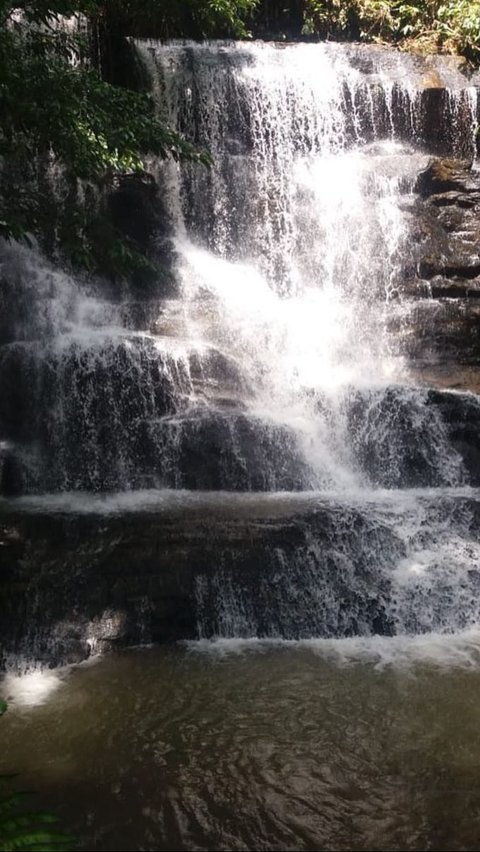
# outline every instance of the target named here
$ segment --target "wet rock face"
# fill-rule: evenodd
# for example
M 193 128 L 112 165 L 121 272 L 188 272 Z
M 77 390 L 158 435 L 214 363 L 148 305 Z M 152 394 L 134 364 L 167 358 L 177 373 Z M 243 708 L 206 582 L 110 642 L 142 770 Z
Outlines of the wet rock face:
M 263 637 L 293 639 L 450 632 L 478 624 L 478 563 L 480 503 L 470 494 L 453 494 L 447 488 L 438 495 L 406 493 L 400 507 L 390 494 L 353 502 L 310 495 L 243 498 L 204 497 L 155 505 L 121 501 L 88 503 L 80 501 L 63 505 L 3 503 L 0 509 L 0 597 L 3 605 L 0 627 L 0 669 L 13 661 L 22 669 L 23 661 L 40 661 L 52 665 L 80 661 L 91 654 L 132 644 L 200 638 Z
M 20 495 L 22 490 L 22 485 L 21 474 L 13 451 L 13 447 L 8 441 L 0 441 L 0 494 L 8 497 L 12 497 Z
M 434 390 L 430 390 L 427 397 L 429 405 L 435 407 L 441 414 L 450 444 L 462 460 L 469 484 L 476 487 L 480 486 L 480 407 L 478 397 L 472 394 L 460 394 L 444 393 Z
M 439 73 L 433 68 L 425 68 L 423 80 L 424 88 L 420 96 L 420 114 L 421 118 L 418 129 L 418 137 L 427 152 L 440 156 L 472 157 L 472 139 L 468 138 L 468 134 L 459 133 L 457 129 L 465 123 L 466 128 L 471 120 L 471 104 L 467 96 L 462 97 L 459 102 L 455 103 L 451 96 L 451 92 L 446 88 Z
M 426 395 L 421 393 L 417 395 L 407 394 L 394 386 L 385 390 L 365 392 L 357 391 L 348 410 L 348 429 L 356 461 L 375 487 L 407 488 L 447 484 L 442 463 L 442 456 L 448 452 L 444 425 L 434 409 L 425 405 Z
M 295 491 L 311 487 L 313 476 L 299 448 L 294 431 L 285 426 L 264 422 L 260 419 L 235 412 L 210 411 L 204 412 L 195 412 L 185 417 L 173 418 L 164 424 L 164 458 L 169 460 L 164 467 L 165 482 L 171 487 L 198 490 L 273 491 Z
M 202 637 L 247 635 L 297 637 L 392 634 L 394 627 L 384 608 L 389 595 L 388 564 L 403 553 L 403 546 L 390 529 L 362 515 L 358 510 L 341 506 L 280 517 L 216 517 L 205 513 L 161 515 L 146 512 L 111 516 L 67 516 L 36 514 L 5 514 L 0 521 L 0 538 L 3 556 L 0 578 L 2 609 L 0 668 L 7 663 L 10 653 L 55 665 L 80 661 L 93 653 L 137 643 Z M 379 557 L 370 559 L 373 550 Z
M 109 208 L 113 224 L 140 248 L 145 251 L 149 250 L 151 237 L 161 224 L 157 199 L 157 189 L 154 180 L 146 176 L 126 175 L 117 179 L 117 185 L 108 200 Z
M 480 265 L 480 174 L 472 172 L 470 164 L 460 160 L 435 160 L 418 178 L 416 188 L 421 200 L 417 210 L 419 221 L 413 225 L 419 242 L 416 257 L 418 278 L 434 289 L 431 295 L 442 296 L 442 283 L 445 282 L 445 296 L 455 294 L 459 297 L 479 291 Z
M 471 206 L 472 199 L 468 196 L 473 192 L 473 198 L 478 198 L 479 187 L 478 183 L 472 175 L 468 164 L 464 161 L 453 159 L 433 160 L 428 167 L 419 175 L 416 186 L 416 190 L 423 198 L 432 199 L 434 204 L 441 206 L 464 201 L 467 207 Z M 455 193 L 454 197 L 450 193 Z
M 416 185 L 417 199 L 411 212 L 412 255 L 410 263 L 406 269 L 402 296 L 406 298 L 404 328 L 408 327 L 405 346 L 407 355 L 412 359 L 412 368 L 432 382 L 438 376 L 438 383 L 469 389 L 477 390 L 474 372 L 480 364 L 480 172 L 473 170 L 471 161 L 456 159 L 436 159 L 419 175 Z
M 439 390 L 415 389 L 392 385 L 384 389 L 358 390 L 351 397 L 347 412 L 347 426 L 355 463 L 368 478 L 369 483 L 375 487 L 395 488 L 437 487 L 466 484 L 476 486 L 480 484 L 480 406 L 478 398 L 474 394 L 448 392 Z
M 141 299 L 150 293 L 167 298 L 178 295 L 178 282 L 173 270 L 173 262 L 174 253 L 169 212 L 165 205 L 165 200 L 152 176 L 148 174 L 117 176 L 113 189 L 106 197 L 106 207 L 109 220 L 116 231 L 126 239 L 128 244 L 155 265 L 152 269 L 145 265 L 139 265 L 131 278 L 130 285 L 133 292 Z
M 292 430 L 244 414 L 232 394 L 244 387 L 236 363 L 216 350 L 168 352 L 147 335 L 93 339 L 89 347 L 77 340 L 67 341 L 62 348 L 50 346 L 40 349 L 19 342 L 0 350 L 0 398 L 10 400 L 0 411 L 0 434 L 10 442 L 2 464 L 1 495 L 76 489 L 92 491 L 161 487 L 215 490 L 297 490 L 310 485 L 309 474 Z M 197 404 L 190 402 L 196 390 Z
M 50 490 L 73 487 L 99 490 L 125 485 L 136 462 L 137 474 L 141 478 L 147 467 L 142 427 L 145 421 L 175 411 L 182 394 L 188 386 L 185 365 L 167 357 L 162 359 L 153 343 L 147 339 L 131 337 L 121 341 L 105 339 L 88 349 L 74 341 L 59 350 L 52 345 L 44 350 L 21 344 L 9 345 L 0 355 L 0 396 L 10 402 L 0 412 L 0 432 L 15 445 L 17 463 L 22 469 L 23 488 L 27 491 Z

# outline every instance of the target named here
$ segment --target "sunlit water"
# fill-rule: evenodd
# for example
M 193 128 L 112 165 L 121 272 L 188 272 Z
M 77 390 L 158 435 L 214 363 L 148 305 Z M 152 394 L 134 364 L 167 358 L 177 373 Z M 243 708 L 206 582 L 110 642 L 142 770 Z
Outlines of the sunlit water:
M 125 652 L 68 672 L 31 677 L 27 687 L 10 678 L 4 689 L 12 698 L 11 708 L 0 724 L 0 772 L 19 771 L 17 786 L 39 791 L 34 805 L 55 810 L 80 840 L 79 849 L 118 850 L 198 849 L 477 850 L 480 842 L 480 666 L 480 636 L 473 633 L 455 638 L 425 637 L 403 643 L 402 654 L 395 654 L 395 640 L 348 640 L 338 643 L 226 643 Z

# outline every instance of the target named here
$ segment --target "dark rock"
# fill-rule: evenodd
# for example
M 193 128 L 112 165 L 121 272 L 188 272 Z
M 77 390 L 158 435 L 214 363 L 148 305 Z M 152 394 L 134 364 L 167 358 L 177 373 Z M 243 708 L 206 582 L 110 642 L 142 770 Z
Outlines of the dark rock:
M 478 572 L 473 562 L 460 587 L 445 561 L 446 529 L 478 548 L 480 503 L 471 496 L 451 495 L 448 491 L 436 496 L 401 497 L 401 505 L 389 498 L 358 503 L 321 499 L 318 494 L 250 497 L 202 496 L 165 506 L 164 495 L 158 495 L 158 507 L 132 503 L 130 512 L 107 500 L 104 506 L 84 503 L 82 513 L 66 500 L 46 510 L 41 501 L 27 510 L 21 501 L 2 505 L 0 520 L 0 598 L 2 602 L 0 666 L 16 653 L 18 666 L 33 660 L 49 664 L 76 662 L 90 654 L 132 644 L 216 636 L 229 637 L 254 636 L 301 638 L 404 633 L 467 626 L 475 615 L 474 601 L 478 596 Z M 428 582 L 398 583 L 396 568 L 423 549 L 432 563 Z M 460 422 L 450 395 L 432 394 L 428 404 L 445 407 L 445 419 L 454 430 Z M 400 520 L 405 511 L 405 529 Z
M 447 393 L 430 389 L 427 396 L 427 404 L 434 407 L 441 413 L 442 419 L 446 426 L 449 443 L 461 458 L 465 469 L 468 473 L 468 480 L 469 484 L 476 487 L 480 486 L 480 401 L 477 395 L 471 394 Z
M 410 368 L 431 375 L 433 370 L 441 373 L 445 368 L 455 386 L 455 370 L 459 375 L 467 366 L 472 372 L 468 373 L 468 384 L 458 386 L 475 389 L 470 382 L 475 379 L 475 372 L 480 366 L 480 305 L 477 298 L 460 298 L 461 292 L 458 282 L 452 282 L 452 291 L 446 290 L 445 295 L 451 295 L 455 298 L 439 297 L 439 281 L 435 279 L 435 291 L 438 298 L 425 298 L 417 302 L 412 301 L 407 309 L 403 306 L 402 324 L 396 331 L 401 349 L 410 361 Z
M 409 366 L 409 372 L 411 378 L 427 387 L 450 390 L 457 390 L 463 392 L 472 392 L 480 395 L 480 372 L 477 366 L 466 366 L 460 365 L 454 361 L 450 362 L 446 361 L 438 364 L 433 364 L 423 363 L 419 360 Z
M 2 442 L 0 442 L 0 496 L 9 497 L 19 496 L 23 490 L 23 486 L 21 469 L 15 456 L 13 448 L 9 446 L 2 446 Z
M 117 178 L 117 184 L 108 201 L 113 224 L 117 228 L 139 247 L 145 251 L 149 248 L 150 240 L 155 229 L 158 225 L 158 211 L 155 204 L 157 196 L 157 187 L 153 178 L 147 175 L 127 175 Z
M 448 193 L 447 203 L 451 203 L 451 193 L 457 193 L 457 202 L 460 194 L 473 192 L 478 194 L 479 188 L 478 181 L 473 180 L 470 175 L 470 169 L 471 163 L 455 159 L 433 160 L 426 169 L 419 175 L 416 185 L 416 191 L 424 198 L 435 195 Z
M 173 270 L 174 249 L 172 242 L 172 229 L 169 214 L 165 208 L 163 194 L 158 191 L 158 187 L 152 175 L 143 173 L 117 176 L 115 187 L 106 197 L 107 219 L 110 227 L 125 239 L 128 245 L 157 266 L 150 268 L 145 264 L 137 265 L 136 271 L 130 274 L 130 288 L 141 297 L 149 296 L 153 292 L 157 297 L 168 298 L 178 295 L 178 282 Z
M 140 477 L 142 470 L 141 423 L 171 413 L 177 409 L 183 394 L 188 394 L 190 387 L 187 364 L 159 352 L 153 341 L 145 337 L 104 338 L 89 343 L 73 340 L 62 348 L 14 344 L 0 351 L 0 428 L 5 437 L 22 445 L 26 479 L 34 490 L 56 489 L 64 487 L 87 487 L 95 490 L 120 486 L 127 483 L 135 456 L 139 455 Z M 31 454 L 30 471 L 26 459 Z
M 430 204 L 440 207 L 458 205 L 460 208 L 469 209 L 474 207 L 480 203 L 480 194 L 475 191 L 467 194 L 457 191 L 445 191 L 437 195 L 434 194 L 429 196 Z
M 0 637 L 4 664 L 10 652 L 52 664 L 76 662 L 94 652 L 134 643 L 218 635 L 247 635 L 297 637 L 367 635 L 373 632 L 391 633 L 394 627 L 385 610 L 389 592 L 388 565 L 403 552 L 403 545 L 387 527 L 362 515 L 361 511 L 341 505 L 280 510 L 238 504 L 211 512 L 199 509 L 165 513 L 145 512 L 110 515 L 62 515 L 10 512 L 4 522 L 11 538 L 0 537 L 3 556 L 0 578 L 0 595 L 3 601 Z
M 227 405 L 236 405 L 240 407 L 252 396 L 252 389 L 248 384 L 239 364 L 234 358 L 227 355 L 215 348 L 210 347 L 200 351 L 192 351 L 189 357 L 189 366 L 192 385 L 199 398 L 204 398 L 210 402 L 222 405 L 226 401 Z
M 476 463 L 480 452 L 480 402 L 472 395 L 428 391 L 410 386 L 391 386 L 380 390 L 356 391 L 351 398 L 347 411 L 348 430 L 355 462 L 368 476 L 372 484 L 378 487 L 403 488 L 462 484 L 466 481 L 475 486 L 479 480 L 480 467 Z
M 0 351 L 0 393 L 3 403 L 0 413 L 0 428 L 7 439 L 16 440 L 17 448 L 9 467 L 26 492 L 82 489 L 97 491 L 160 487 L 204 489 L 285 490 L 305 488 L 313 481 L 292 430 L 243 414 L 237 400 L 240 394 L 245 401 L 248 393 L 237 362 L 214 349 L 176 353 L 146 336 L 94 337 L 89 340 L 67 339 L 62 347 L 13 344 Z M 13 487 L 11 474 L 5 488 Z
M 428 279 L 438 275 L 442 275 L 448 279 L 457 279 L 459 285 L 457 291 L 457 296 L 465 295 L 462 291 L 463 284 L 462 279 L 475 279 L 480 277 L 480 258 L 469 256 L 462 258 L 456 258 L 449 262 L 439 258 L 426 258 L 420 261 L 418 268 L 418 273 L 421 278 Z M 476 288 L 471 288 L 474 293 Z
M 472 120 L 472 107 L 468 92 L 464 90 L 457 92 L 452 98 L 452 93 L 449 87 L 436 71 L 433 69 L 426 71 L 424 78 L 425 87 L 420 95 L 420 105 L 418 123 L 418 136 L 427 151 L 442 156 L 467 157 L 471 160 L 475 152 L 475 143 L 469 131 Z
M 480 386 L 475 377 L 474 365 L 480 366 L 480 317 L 477 302 L 480 295 L 480 173 L 473 171 L 469 159 L 434 159 L 417 179 L 417 202 L 409 211 L 411 219 L 412 253 L 405 266 L 401 294 L 409 300 L 402 303 L 402 319 L 398 321 L 393 311 L 389 323 L 397 338 L 399 351 L 410 359 L 416 375 L 442 385 L 448 380 L 454 386 L 476 389 Z M 462 368 L 468 365 L 468 372 Z
M 428 271 L 433 272 L 431 277 L 425 274 L 425 268 L 421 264 L 420 268 L 424 275 L 422 279 L 411 278 L 402 284 L 402 295 L 407 295 L 411 298 L 437 300 L 444 300 L 448 299 L 463 300 L 476 299 L 480 294 L 480 278 L 465 278 L 438 274 L 438 270 L 435 266 L 428 267 L 428 261 L 426 261 Z M 468 305 L 474 308 L 474 303 L 467 302 Z
M 167 420 L 157 426 L 151 443 L 162 449 L 152 449 L 152 459 L 161 457 L 163 481 L 171 487 L 199 490 L 268 491 L 282 491 L 301 490 L 312 486 L 316 480 L 300 450 L 295 432 L 285 426 L 267 422 L 246 413 L 214 411 L 207 409 Z

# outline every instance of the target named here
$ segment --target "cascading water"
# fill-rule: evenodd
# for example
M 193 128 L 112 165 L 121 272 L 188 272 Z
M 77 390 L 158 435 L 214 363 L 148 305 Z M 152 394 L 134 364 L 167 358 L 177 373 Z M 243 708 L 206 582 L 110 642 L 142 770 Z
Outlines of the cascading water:
M 405 209 L 419 172 L 429 159 L 418 145 L 427 118 L 422 104 L 421 81 L 414 59 L 329 46 L 296 45 L 285 48 L 267 45 L 157 47 L 142 43 L 138 48 L 151 71 L 153 87 L 170 123 L 213 152 L 215 166 L 210 172 L 190 169 L 168 174 L 167 185 L 176 202 L 172 206 L 183 293 L 183 310 L 189 333 L 231 355 L 241 367 L 252 393 L 245 401 L 251 413 L 292 429 L 311 472 L 307 482 L 310 487 L 360 486 L 372 482 L 358 448 L 373 427 L 378 441 L 397 443 L 402 420 L 424 445 L 419 455 L 431 456 L 427 477 L 418 472 L 418 484 L 463 482 L 460 461 L 450 449 L 442 418 L 424 406 L 424 397 L 411 387 L 398 388 L 383 408 L 382 425 L 362 423 L 354 436 L 360 418 L 359 388 L 376 388 L 377 405 L 382 395 L 380 388 L 403 377 L 403 361 L 388 331 L 409 250 L 409 219 Z M 476 110 L 475 89 L 451 90 L 448 101 L 455 126 L 465 111 L 471 117 L 467 132 L 473 145 Z M 372 481 L 386 484 L 406 484 L 385 460 Z M 466 145 L 463 133 L 457 144 Z
M 137 47 L 150 71 L 153 88 L 169 122 L 213 153 L 215 167 L 209 172 L 189 168 L 168 174 L 183 295 L 184 318 L 191 336 L 206 340 L 239 363 L 252 393 L 243 400 L 249 415 L 290 429 L 308 468 L 307 487 L 361 490 L 378 484 L 396 488 L 411 485 L 457 486 L 469 480 L 461 456 L 452 445 L 441 411 L 429 404 L 428 392 L 405 383 L 405 365 L 388 333 L 388 316 L 394 312 L 409 249 L 410 223 L 406 210 L 419 172 L 429 161 L 421 146 L 430 119 L 421 86 L 426 84 L 413 59 L 334 46 L 210 45 L 173 45 L 165 47 L 142 43 Z M 467 615 L 462 593 L 453 591 L 458 606 L 426 605 L 425 585 L 449 588 L 456 584 L 453 551 L 445 558 L 440 530 L 456 513 L 441 500 L 428 506 L 425 541 L 418 548 L 418 528 L 406 544 L 400 528 L 408 526 L 402 492 L 380 522 L 372 507 L 365 509 L 366 527 L 352 533 L 348 510 L 342 506 L 324 542 L 313 531 L 296 553 L 273 552 L 275 590 L 256 573 L 251 580 L 237 580 L 226 563 L 212 579 L 198 578 L 199 612 L 216 614 L 199 620 L 208 635 L 338 635 L 372 632 L 413 633 L 476 624 L 476 607 Z M 467 132 L 459 133 L 457 146 L 475 148 L 476 90 L 452 87 L 446 101 L 455 129 L 467 113 Z M 478 584 L 476 570 L 464 581 L 475 546 L 466 559 L 459 545 L 457 569 L 469 596 Z M 391 587 L 380 607 L 376 596 L 385 584 Z M 371 575 L 373 562 L 376 572 L 385 559 L 386 571 Z M 364 604 L 365 590 L 375 615 Z M 413 612 L 420 600 L 425 613 Z M 470 529 L 462 514 L 461 527 Z
M 480 404 L 474 394 L 449 394 L 414 385 L 397 331 L 402 322 L 402 289 L 412 250 L 412 203 L 418 174 L 427 166 L 431 151 L 474 156 L 477 112 L 476 91 L 449 61 L 420 59 L 378 49 L 333 45 L 205 44 L 137 42 L 139 56 L 148 69 L 156 99 L 168 122 L 213 154 L 212 168 L 151 163 L 170 215 L 180 295 L 143 305 L 99 297 L 99 290 L 51 271 L 27 250 L 5 252 L 3 264 L 21 269 L 19 290 L 31 293 L 29 312 L 18 313 L 0 353 L 0 394 L 14 401 L 0 413 L 0 438 L 10 444 L 18 490 L 31 495 L 61 491 L 64 512 L 85 505 L 66 491 L 131 492 L 131 508 L 177 510 L 175 488 L 199 492 L 180 495 L 184 513 L 197 517 L 204 507 L 206 535 L 203 562 L 192 544 L 199 530 L 186 532 L 182 554 L 189 552 L 197 636 L 325 637 L 458 631 L 478 625 L 477 602 L 479 533 L 474 489 L 480 478 L 467 429 L 480 421 Z M 114 496 L 101 501 L 91 498 L 81 510 L 94 515 L 121 504 Z M 53 497 L 20 497 L 16 506 L 51 509 Z M 250 527 L 240 535 L 227 526 L 236 517 L 250 516 Z M 227 505 L 225 526 L 211 516 Z M 209 500 L 205 492 L 236 492 Z M 254 499 L 244 492 L 269 492 Z M 138 489 L 156 489 L 157 498 Z

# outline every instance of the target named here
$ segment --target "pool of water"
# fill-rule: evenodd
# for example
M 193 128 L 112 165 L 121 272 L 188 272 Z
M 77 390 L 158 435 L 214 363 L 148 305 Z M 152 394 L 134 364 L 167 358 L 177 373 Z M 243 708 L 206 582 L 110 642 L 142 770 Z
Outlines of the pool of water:
M 36 790 L 35 806 L 54 810 L 79 839 L 79 849 L 108 850 L 271 850 L 415 850 L 480 849 L 480 638 L 471 633 L 461 640 L 419 640 L 410 647 L 399 647 L 398 640 L 382 640 L 379 649 L 362 641 L 285 643 L 229 642 L 128 650 L 72 669 L 5 679 L 2 692 L 10 699 L 9 711 L 0 721 L 0 773 L 17 772 L 16 786 Z

